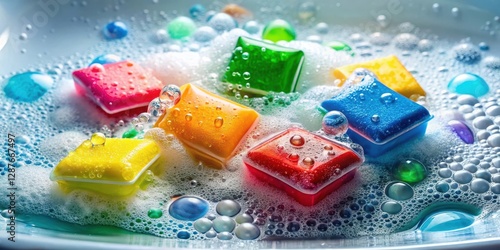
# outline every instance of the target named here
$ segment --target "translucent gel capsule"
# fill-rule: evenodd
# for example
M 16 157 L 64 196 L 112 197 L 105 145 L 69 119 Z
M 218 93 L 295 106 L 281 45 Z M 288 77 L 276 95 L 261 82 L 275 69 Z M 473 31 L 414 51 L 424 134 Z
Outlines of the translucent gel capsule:
M 62 160 L 58 164 L 53 170 L 50 177 L 52 181 L 57 181 L 63 190 L 68 191 L 75 189 L 84 189 L 115 196 L 123 196 L 131 194 L 138 189 L 147 175 L 147 170 L 157 171 L 160 150 L 154 141 L 145 139 L 141 140 L 135 139 L 106 138 L 100 133 L 95 133 L 90 140 L 84 141 L 78 148 L 71 152 Z
M 204 216 L 209 210 L 209 203 L 205 200 L 199 197 L 195 196 L 181 196 L 181 197 L 173 201 L 170 205 L 168 210 L 170 215 L 175 218 L 181 220 L 190 221 L 194 221 Z
M 448 86 L 448 90 L 451 92 L 461 94 L 468 94 L 473 96 L 477 98 L 482 96 L 489 92 L 489 87 L 485 80 L 479 76 L 475 74 L 469 73 L 465 73 L 456 76 L 449 81 Z
M 364 68 L 372 72 L 376 75 L 378 80 L 393 90 L 409 98 L 414 99 L 419 96 L 424 96 L 427 94 L 411 74 L 403 65 L 396 56 L 392 55 L 390 56 L 376 59 L 369 61 L 344 66 L 337 68 L 333 71 L 333 75 L 343 83 L 357 68 Z M 399 72 L 396 75 L 395 72 Z
M 360 144 L 363 148 L 365 153 L 370 156 L 378 156 L 410 140 L 424 135 L 428 122 L 432 117 L 426 108 L 393 91 L 376 79 L 370 78 L 367 75 L 362 82 L 343 89 L 341 93 L 328 100 L 323 101 L 321 105 L 326 111 L 339 111 L 343 113 L 349 122 L 348 125 L 347 135 L 356 143 Z M 362 93 L 364 97 L 364 101 L 359 98 Z
M 411 184 L 420 182 L 426 178 L 427 176 L 427 170 L 425 166 L 420 162 L 414 159 L 408 159 L 398 164 L 393 171 L 393 175 L 394 175 L 396 179 L 406 182 Z
M 167 27 L 168 32 L 171 38 L 176 39 L 180 39 L 185 38 L 190 36 L 194 33 L 196 29 L 196 25 L 193 20 L 187 17 L 181 16 L 179 16 L 170 22 Z
M 228 83 L 230 88 L 229 92 L 234 89 L 238 89 L 238 86 L 250 86 L 241 89 L 240 92 L 258 95 L 266 95 L 269 91 L 289 93 L 295 91 L 298 80 L 304 59 L 304 54 L 302 51 L 281 46 L 245 37 L 240 37 L 237 42 L 230 61 L 228 65 L 228 69 L 223 76 L 222 81 Z
M 290 41 L 295 40 L 296 34 L 295 30 L 292 25 L 287 22 L 287 21 L 280 19 L 276 19 L 276 20 L 269 22 L 264 28 L 262 35 L 262 39 L 267 40 L 274 42 L 283 41 Z
M 227 4 L 227 5 L 223 7 L 222 12 L 227 14 L 233 17 L 234 18 L 243 18 L 252 16 L 252 14 L 250 11 L 243 7 L 236 4 Z
M 446 210 L 448 211 L 440 211 L 430 215 L 422 221 L 419 227 L 420 230 L 426 232 L 443 232 L 452 231 L 465 228 L 471 225 L 475 222 L 475 218 L 471 215 L 460 211 Z
M 244 159 L 245 164 L 251 173 L 260 179 L 277 187 L 286 192 L 300 203 L 309 206 L 317 203 L 353 177 L 356 169 L 363 162 L 364 157 L 348 147 L 335 141 L 322 137 L 299 128 L 291 128 L 273 136 L 250 149 Z
M 101 65 L 102 64 L 94 64 L 87 68 L 80 69 L 73 72 L 73 77 L 77 91 L 94 102 L 108 114 L 113 114 L 137 108 L 146 107 L 153 99 L 159 95 L 163 84 L 153 76 L 151 72 L 135 63 L 129 60 Z M 127 91 L 122 90 L 127 88 Z
M 211 166 L 220 168 L 224 166 L 226 161 L 231 157 L 244 137 L 256 123 L 258 116 L 257 112 L 240 104 L 228 100 L 195 86 L 191 84 L 187 84 L 180 87 L 182 94 L 178 103 L 168 109 L 168 112 L 159 118 L 155 126 L 163 129 L 168 133 L 174 134 L 195 157 Z
M 344 51 L 352 55 L 354 55 L 353 51 L 352 53 L 352 48 L 347 44 L 343 42 L 339 41 L 331 41 L 326 44 L 326 46 L 331 48 L 337 51 Z
M 33 102 L 37 100 L 43 96 L 53 84 L 53 80 L 51 76 L 40 73 L 34 72 L 28 72 L 19 74 L 13 76 L 7 80 L 7 84 L 3 89 L 6 96 L 17 101 L 26 102 Z

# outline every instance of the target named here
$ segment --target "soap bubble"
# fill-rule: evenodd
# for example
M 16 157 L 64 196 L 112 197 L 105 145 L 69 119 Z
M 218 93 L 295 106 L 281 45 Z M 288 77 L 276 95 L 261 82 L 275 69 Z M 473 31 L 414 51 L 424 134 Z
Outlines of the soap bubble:
M 205 43 L 203 42 L 208 42 L 214 39 L 217 35 L 217 33 L 212 27 L 208 26 L 202 26 L 195 31 L 193 35 L 193 39 L 198 42 Z
M 363 81 L 363 80 L 366 76 L 370 76 L 372 78 L 376 78 L 375 74 L 367 69 L 363 68 L 358 68 L 353 71 L 353 72 L 348 78 L 345 82 L 345 87 L 357 84 Z
M 412 50 L 417 47 L 420 40 L 419 41 L 418 37 L 412 34 L 408 33 L 401 33 L 395 37 L 393 41 L 394 41 L 396 47 L 403 50 Z
M 155 33 L 153 37 L 155 42 L 160 43 L 165 43 L 168 39 L 169 36 L 168 35 L 167 31 L 164 29 L 158 29 Z
M 462 43 L 458 45 L 452 48 L 452 49 L 454 53 L 455 59 L 461 62 L 468 64 L 472 64 L 478 62 L 481 58 L 481 53 L 479 49 L 474 45 L 470 43 Z
M 260 30 L 259 23 L 257 21 L 251 20 L 244 24 L 242 28 L 250 34 L 257 34 Z
M 314 3 L 310 2 L 304 2 L 299 6 L 298 13 L 299 18 L 303 20 L 308 20 L 316 16 L 317 9 Z
M 141 113 L 138 117 L 139 121 L 142 123 L 146 123 L 150 120 L 151 116 L 151 114 L 149 113 Z
M 148 113 L 155 117 L 159 117 L 163 115 L 166 110 L 166 104 L 159 98 L 154 98 L 150 103 L 148 107 Z
M 237 23 L 230 15 L 223 13 L 218 13 L 211 17 L 208 21 L 208 25 L 218 32 L 223 33 L 221 32 L 228 31 L 229 31 L 237 27 Z
M 175 85 L 171 84 L 166 86 L 162 89 L 159 99 L 160 98 L 161 101 L 168 102 L 172 102 L 173 104 L 174 105 L 178 103 L 180 99 L 181 93 L 181 91 L 179 87 Z
M 329 28 L 328 24 L 324 23 L 325 22 L 321 22 L 317 24 L 316 23 L 315 29 L 317 33 L 322 34 L 327 34 L 329 30 Z
M 329 111 L 323 118 L 322 126 L 325 133 L 336 136 L 340 136 L 346 133 L 346 132 L 348 128 L 348 121 L 346 116 L 342 113 L 338 111 Z

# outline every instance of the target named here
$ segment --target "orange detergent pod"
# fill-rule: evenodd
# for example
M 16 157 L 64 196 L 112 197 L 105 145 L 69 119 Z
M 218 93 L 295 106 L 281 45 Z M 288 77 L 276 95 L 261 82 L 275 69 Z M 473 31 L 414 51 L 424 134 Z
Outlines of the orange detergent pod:
M 364 68 L 373 72 L 381 82 L 393 90 L 415 101 L 420 96 L 426 96 L 426 93 L 409 71 L 406 69 L 396 56 L 390 55 L 391 56 L 375 59 L 370 61 L 352 64 L 337 68 L 333 72 L 334 76 L 341 81 L 340 87 L 342 86 L 349 76 L 358 68 Z
M 226 162 L 234 153 L 240 143 L 245 136 L 256 124 L 259 116 L 256 111 L 237 103 L 221 97 L 195 86 L 191 84 L 186 84 L 180 87 L 182 95 L 179 102 L 169 108 L 165 114 L 159 118 L 155 126 L 163 129 L 168 133 L 172 133 L 183 143 L 186 148 L 194 157 L 208 165 L 217 168 L 223 168 Z

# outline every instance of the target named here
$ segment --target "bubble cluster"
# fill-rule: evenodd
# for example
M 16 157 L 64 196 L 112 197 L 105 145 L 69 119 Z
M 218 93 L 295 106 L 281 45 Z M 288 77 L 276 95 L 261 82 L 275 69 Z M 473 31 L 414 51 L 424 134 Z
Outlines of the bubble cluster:
M 222 200 L 216 204 L 216 211 L 219 216 L 214 215 L 210 215 L 204 218 L 201 218 L 195 221 L 194 226 L 195 230 L 203 234 L 208 238 L 212 238 L 216 237 L 221 240 L 228 240 L 232 239 L 233 233 L 238 239 L 245 240 L 252 240 L 257 239 L 260 235 L 260 229 L 256 225 L 252 224 L 253 220 L 252 216 L 245 212 L 240 214 L 241 209 L 241 205 L 237 202 L 233 200 Z
M 402 33 L 393 38 L 393 43 L 394 41 L 396 47 L 403 50 L 411 50 L 415 49 L 418 45 L 420 41 L 417 36 L 414 35 L 409 33 Z
M 452 48 L 452 50 L 454 53 L 455 59 L 459 61 L 464 63 L 471 64 L 478 62 L 481 58 L 481 53 L 479 49 L 474 45 L 469 43 L 462 43 Z

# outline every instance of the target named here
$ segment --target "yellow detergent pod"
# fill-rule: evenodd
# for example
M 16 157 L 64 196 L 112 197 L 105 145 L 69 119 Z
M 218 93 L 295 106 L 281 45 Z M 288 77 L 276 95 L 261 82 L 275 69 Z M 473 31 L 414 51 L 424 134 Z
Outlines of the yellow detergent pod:
M 190 84 L 186 84 L 180 87 L 181 91 L 181 97 L 179 102 L 167 110 L 166 114 L 159 118 L 155 126 L 163 129 L 168 133 L 172 133 L 182 142 L 185 147 L 194 157 L 210 166 L 218 168 L 224 167 L 226 162 L 234 153 L 241 141 L 256 123 L 258 119 L 258 113 L 254 110 L 232 101 L 226 99 Z
M 347 79 L 353 72 L 356 68 L 364 68 L 373 72 L 381 82 L 393 90 L 401 94 L 410 99 L 415 100 L 420 96 L 426 96 L 426 93 L 409 71 L 401 63 L 396 56 L 392 55 L 391 56 L 375 59 L 370 61 L 343 66 L 338 68 L 333 71 L 334 76 L 341 81 L 341 87 Z
M 104 138 L 99 145 L 93 145 L 91 140 L 86 140 L 75 150 L 69 153 L 53 170 L 50 177 L 51 181 L 57 181 L 62 188 L 67 191 L 75 189 L 85 189 L 116 196 L 123 196 L 131 194 L 138 189 L 145 178 L 150 174 L 149 169 L 153 172 L 157 172 L 158 159 L 160 155 L 160 149 L 153 140 L 141 139 Z

